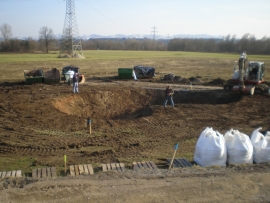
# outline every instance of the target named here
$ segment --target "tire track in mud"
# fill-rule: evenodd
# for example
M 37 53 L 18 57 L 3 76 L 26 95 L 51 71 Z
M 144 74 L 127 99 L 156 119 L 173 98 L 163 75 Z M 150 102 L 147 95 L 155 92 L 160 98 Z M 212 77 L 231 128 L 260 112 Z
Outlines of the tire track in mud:
M 55 159 L 63 154 L 69 155 L 70 159 L 74 162 L 85 160 L 97 163 L 116 160 L 120 158 L 129 158 L 140 159 L 148 157 L 155 157 L 154 153 L 159 154 L 165 154 L 171 151 L 175 142 L 181 142 L 198 137 L 203 128 L 213 125 L 217 126 L 220 124 L 223 126 L 234 124 L 230 120 L 230 116 L 238 119 L 240 125 L 243 120 L 248 118 L 248 115 L 254 113 L 254 109 L 247 109 L 250 111 L 245 114 L 241 113 L 243 104 L 234 103 L 229 105 L 225 104 L 220 105 L 184 103 L 176 103 L 176 108 L 172 109 L 168 104 L 168 109 L 164 109 L 161 105 L 153 105 L 161 102 L 156 101 L 151 105 L 147 103 L 152 100 L 145 96 L 145 91 L 134 90 L 130 91 L 123 90 L 119 94 L 118 90 L 108 91 L 90 91 L 85 94 L 75 95 L 84 99 L 82 100 L 76 99 L 77 102 L 75 106 L 72 100 L 71 110 L 76 114 L 69 115 L 53 107 L 52 102 L 56 99 L 74 97 L 70 92 L 70 87 L 55 87 L 55 94 L 50 91 L 39 90 L 40 88 L 30 87 L 33 89 L 23 92 L 17 92 L 21 96 L 15 97 L 15 93 L 9 96 L 13 98 L 13 103 L 6 101 L 0 105 L 0 113 L 4 112 L 5 116 L 0 119 L 1 140 L 0 143 L 0 153 L 7 154 L 11 156 L 18 155 L 37 157 L 45 163 L 51 158 Z M 76 112 L 72 110 L 76 107 L 80 108 L 80 112 L 89 111 L 96 118 L 93 118 L 96 123 L 93 128 L 93 135 L 89 135 L 88 129 L 84 126 L 83 119 L 78 117 Z M 260 97 L 257 101 L 246 99 L 245 100 L 248 107 L 249 101 L 257 111 L 263 110 L 265 115 L 268 110 L 265 99 L 265 106 L 259 108 L 260 102 Z M 126 97 L 135 97 L 137 98 L 127 100 Z M 68 105 L 70 101 L 68 99 L 66 103 L 60 103 Z M 14 111 L 10 113 L 11 108 L 16 107 Z M 191 151 L 193 146 L 189 145 L 190 149 L 186 149 Z M 101 105 L 99 103 L 100 100 L 105 102 Z M 1 98 L 7 93 L 0 94 Z M 229 110 L 233 112 L 228 112 L 228 107 L 232 107 Z M 92 95 L 95 103 L 92 103 Z M 253 115 L 250 121 L 256 117 Z M 113 112 L 119 110 L 115 115 Z M 22 117 L 24 122 L 20 123 Z M 95 94 L 99 95 L 96 99 Z

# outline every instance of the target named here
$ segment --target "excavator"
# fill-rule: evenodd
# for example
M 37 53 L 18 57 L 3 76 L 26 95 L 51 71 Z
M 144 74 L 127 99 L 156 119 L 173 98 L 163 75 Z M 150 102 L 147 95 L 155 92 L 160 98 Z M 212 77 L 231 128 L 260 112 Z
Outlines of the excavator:
M 242 52 L 239 58 L 235 63 L 234 68 L 234 73 L 232 79 L 228 80 L 224 86 L 224 90 L 229 91 L 235 91 L 243 93 L 247 93 L 251 95 L 255 93 L 257 94 L 261 94 L 265 93 L 269 91 L 269 86 L 264 79 L 265 73 L 265 66 L 264 62 L 254 61 L 252 61 L 248 62 L 248 60 L 246 52 Z

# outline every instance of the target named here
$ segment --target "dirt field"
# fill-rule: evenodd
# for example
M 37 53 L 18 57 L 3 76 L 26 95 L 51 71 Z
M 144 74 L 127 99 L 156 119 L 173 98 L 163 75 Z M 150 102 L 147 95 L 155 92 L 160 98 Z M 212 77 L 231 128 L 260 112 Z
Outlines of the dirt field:
M 197 139 L 202 131 L 207 127 L 211 127 L 223 134 L 232 128 L 249 135 L 258 127 L 269 130 L 270 108 L 270 95 L 245 95 L 225 93 L 219 83 L 220 79 L 212 80 L 211 86 L 184 85 L 176 83 L 171 85 L 175 91 L 174 99 L 175 109 L 168 105 L 166 109 L 162 106 L 164 95 L 164 90 L 167 83 L 160 83 L 154 80 L 135 81 L 131 80 L 125 81 L 110 79 L 105 80 L 94 78 L 79 86 L 80 94 L 72 94 L 72 87 L 62 83 L 58 85 L 22 85 L 13 83 L 1 83 L 0 88 L 0 148 L 1 158 L 13 161 L 27 159 L 29 164 L 23 168 L 7 168 L 6 164 L 1 164 L 0 171 L 22 169 L 26 177 L 19 179 L 1 179 L 0 184 L 0 203 L 5 202 L 270 202 L 270 164 L 262 164 L 247 166 L 239 166 L 202 168 L 195 166 L 190 169 L 167 170 L 166 159 L 173 157 L 174 143 L 179 143 L 179 148 L 176 157 L 186 157 L 192 162 Z M 64 177 L 63 156 L 68 156 L 68 165 L 75 164 L 92 164 L 96 173 L 92 176 Z M 31 175 L 32 168 L 53 166 L 57 168 L 58 178 L 54 180 L 32 180 Z M 135 172 L 130 169 L 133 161 L 154 161 L 159 168 L 159 171 L 150 171 Z M 121 162 L 125 164 L 127 171 L 122 173 L 103 173 L 100 167 L 101 163 Z M 87 118 L 92 120 L 92 135 L 87 126 Z

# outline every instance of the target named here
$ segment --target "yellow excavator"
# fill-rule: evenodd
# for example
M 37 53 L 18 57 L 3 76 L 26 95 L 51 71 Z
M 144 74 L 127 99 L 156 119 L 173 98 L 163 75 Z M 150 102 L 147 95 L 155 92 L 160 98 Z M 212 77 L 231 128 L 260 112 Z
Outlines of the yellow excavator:
M 254 61 L 252 61 L 248 62 L 247 56 L 246 52 L 243 52 L 240 56 L 234 67 L 234 73 L 232 79 L 228 80 L 224 86 L 224 90 L 229 91 L 231 90 L 240 92 L 244 93 L 248 93 L 252 95 L 255 93 L 258 94 L 268 93 L 269 91 L 269 86 L 265 80 L 264 81 L 265 71 L 265 66 L 264 62 Z

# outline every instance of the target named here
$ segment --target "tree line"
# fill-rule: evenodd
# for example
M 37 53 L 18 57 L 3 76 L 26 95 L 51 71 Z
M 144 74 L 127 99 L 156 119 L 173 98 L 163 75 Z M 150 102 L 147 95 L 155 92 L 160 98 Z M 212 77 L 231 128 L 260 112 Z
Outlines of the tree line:
M 123 38 L 121 39 L 86 39 L 80 41 L 84 50 L 129 50 L 162 51 L 179 51 L 200 52 L 223 53 L 238 53 L 245 51 L 250 54 L 270 54 L 270 37 L 264 37 L 260 39 L 256 39 L 255 36 L 247 33 L 240 39 L 236 39 L 235 35 L 228 35 L 221 39 L 184 38 L 166 39 L 153 40 L 148 38 L 138 39 Z M 7 24 L 3 24 L 0 28 L 0 35 L 3 39 L 0 43 L 0 52 L 20 52 L 29 53 L 37 51 L 47 53 L 50 51 L 57 51 L 61 50 L 61 39 L 56 39 L 52 29 L 45 26 L 39 29 L 39 39 L 37 40 L 30 37 L 25 39 L 20 39 L 12 38 L 12 28 Z

